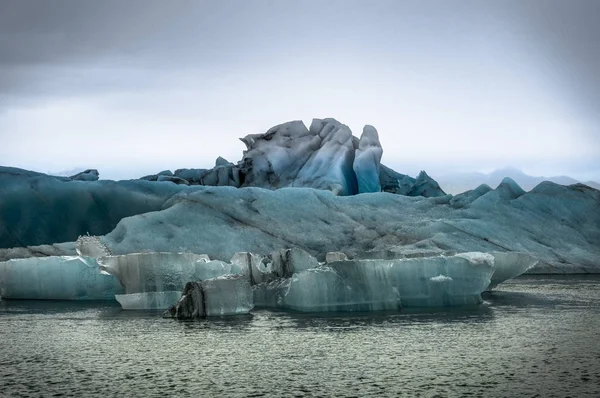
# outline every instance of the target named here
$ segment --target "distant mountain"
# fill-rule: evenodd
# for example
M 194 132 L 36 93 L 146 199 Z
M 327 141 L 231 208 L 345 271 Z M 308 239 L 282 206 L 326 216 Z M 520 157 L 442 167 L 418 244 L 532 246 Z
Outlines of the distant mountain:
M 486 184 L 493 188 L 499 185 L 503 178 L 509 177 L 519 184 L 524 190 L 529 191 L 543 181 L 549 181 L 563 185 L 569 185 L 582 182 L 567 176 L 539 177 L 531 176 L 526 174 L 520 170 L 513 168 L 502 168 L 494 171 L 488 174 L 474 172 L 472 173 L 457 173 L 441 175 L 435 175 L 434 177 L 444 191 L 453 195 L 477 188 L 480 184 Z M 600 183 L 592 181 L 585 181 L 584 184 L 600 190 Z

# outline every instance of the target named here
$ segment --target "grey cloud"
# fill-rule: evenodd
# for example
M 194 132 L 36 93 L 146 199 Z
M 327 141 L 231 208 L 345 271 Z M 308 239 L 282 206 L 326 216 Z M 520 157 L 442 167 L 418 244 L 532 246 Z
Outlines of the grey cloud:
M 510 10 L 510 15 L 525 33 L 524 38 L 530 40 L 533 46 L 543 54 L 545 62 L 553 66 L 554 75 L 550 77 L 561 81 L 564 86 L 565 94 L 570 96 L 579 107 L 587 108 L 593 115 L 596 121 L 600 121 L 600 52 L 600 1 L 594 0 L 575 0 L 569 1 L 557 0 L 515 1 Z

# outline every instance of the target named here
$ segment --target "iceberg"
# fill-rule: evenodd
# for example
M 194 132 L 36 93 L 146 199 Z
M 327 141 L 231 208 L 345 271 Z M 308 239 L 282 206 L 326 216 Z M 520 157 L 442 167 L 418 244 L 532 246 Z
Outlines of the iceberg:
M 254 287 L 254 299 L 257 306 L 269 308 L 278 308 L 309 312 L 364 311 L 397 310 L 403 307 L 432 307 L 477 304 L 482 303 L 481 294 L 489 285 L 494 269 L 494 256 L 483 253 L 464 253 L 449 257 L 441 256 L 436 257 L 390 260 L 347 260 L 333 261 L 319 268 L 309 269 L 295 274 L 290 278 L 259 284 Z
M 186 283 L 190 281 L 209 279 L 228 274 L 241 272 L 242 270 L 234 265 L 221 261 L 216 260 L 210 261 L 208 256 L 190 253 L 138 253 L 123 255 L 101 257 L 97 259 L 100 270 L 115 276 L 125 288 L 125 294 L 173 291 L 182 292 Z
M 159 184 L 148 181 L 135 180 L 118 182 L 105 180 L 96 181 L 80 180 L 72 180 L 67 177 L 62 178 L 12 168 L 0 167 L 0 234 L 0 248 L 23 247 L 74 241 L 82 234 L 103 235 L 113 230 L 119 221 L 133 215 L 162 210 L 166 201 L 183 189 L 190 191 L 201 188 L 172 184 Z
M 101 274 L 95 259 L 75 256 L 55 256 L 51 257 L 36 257 L 21 259 L 15 259 L 0 263 L 0 297 L 7 299 L 67 300 L 101 300 L 114 301 L 115 295 L 123 292 L 123 288 L 119 282 L 114 276 Z
M 306 251 L 296 248 L 276 250 L 265 256 L 247 252 L 237 252 L 229 262 L 214 260 L 203 254 L 183 253 L 136 253 L 124 255 L 105 255 L 110 252 L 96 237 L 84 236 L 77 241 L 77 249 L 83 256 L 16 259 L 0 263 L 0 292 L 3 298 L 89 300 L 117 300 L 126 310 L 161 310 L 170 308 L 170 315 L 181 319 L 247 313 L 256 305 L 261 307 L 288 309 L 307 312 L 398 310 L 403 307 L 431 307 L 481 303 L 480 293 L 528 270 L 537 263 L 536 259 L 524 253 L 502 252 L 483 253 L 473 252 L 453 255 L 391 259 L 350 259 L 342 252 L 327 252 L 325 263 L 321 263 Z
M 435 198 L 413 197 L 381 193 L 340 197 L 323 190 L 300 188 L 285 188 L 274 191 L 259 188 L 207 187 L 190 187 L 178 192 L 165 201 L 161 210 L 122 219 L 111 232 L 98 238 L 114 255 L 147 252 L 182 252 L 205 253 L 211 257 L 222 260 L 231 259 L 236 252 L 270 253 L 283 247 L 304 249 L 324 262 L 326 253 L 339 251 L 351 258 L 367 255 L 371 258 L 405 257 L 417 252 L 445 254 L 474 251 L 487 252 L 499 251 L 527 253 L 540 261 L 530 272 L 571 273 L 596 273 L 600 271 L 600 191 L 581 185 L 563 186 L 545 182 L 531 191 L 512 199 L 485 187 L 455 200 L 448 196 Z M 0 250 L 0 261 L 20 257 L 46 255 L 76 255 L 75 243 L 68 243 Z M 20 221 L 16 224 L 7 224 L 15 237 L 29 227 Z M 41 231 L 47 222 L 41 217 Z M 155 184 L 178 188 L 175 184 Z M 39 232 L 44 236 L 54 229 Z M 0 209 L 7 203 L 0 200 Z
M 241 187 L 255 186 L 272 189 L 287 187 L 307 187 L 332 191 L 337 195 L 352 195 L 357 193 L 356 177 L 353 170 L 355 148 L 352 134 L 349 128 L 334 119 L 313 119 L 309 130 L 302 121 L 294 121 L 275 126 L 263 134 L 248 135 L 241 140 L 247 147 L 240 165 Z
M 380 164 L 383 151 L 375 127 L 365 125 L 361 139 L 355 138 L 347 126 L 332 118 L 313 120 L 308 129 L 302 121 L 294 121 L 275 126 L 263 134 L 251 134 L 241 139 L 248 146 L 241 160 L 235 164 L 218 157 L 213 169 L 179 169 L 174 172 L 167 170 L 135 180 L 123 181 L 98 180 L 98 170 L 90 169 L 70 177 L 53 176 L 9 167 L 0 167 L 0 220 L 5 227 L 0 229 L 0 249 L 46 245 L 70 242 L 85 234 L 102 235 L 109 233 L 123 218 L 166 209 L 169 201 L 180 193 L 184 196 L 205 186 L 234 187 L 259 187 L 273 190 L 287 187 L 310 188 L 330 191 L 337 195 L 355 195 L 359 193 L 384 191 L 413 196 L 444 196 L 436 181 L 423 173 L 416 179 L 402 175 Z M 40 254 L 58 253 L 61 249 L 44 247 Z M 63 251 L 63 255 L 73 254 Z

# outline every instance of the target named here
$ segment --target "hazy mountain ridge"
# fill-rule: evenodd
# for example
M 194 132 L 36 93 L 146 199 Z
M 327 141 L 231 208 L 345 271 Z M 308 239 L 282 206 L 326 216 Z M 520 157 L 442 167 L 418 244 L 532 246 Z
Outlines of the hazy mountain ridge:
M 454 173 L 433 176 L 443 190 L 448 193 L 454 195 L 474 189 L 482 184 L 486 184 L 493 188 L 499 185 L 505 177 L 509 177 L 519 184 L 525 191 L 529 191 L 543 181 L 549 181 L 563 185 L 570 185 L 578 183 L 582 183 L 596 189 L 600 189 L 600 183 L 592 181 L 580 181 L 568 176 L 537 177 L 529 175 L 518 169 L 512 168 L 502 168 L 494 171 L 488 174 L 476 172 Z

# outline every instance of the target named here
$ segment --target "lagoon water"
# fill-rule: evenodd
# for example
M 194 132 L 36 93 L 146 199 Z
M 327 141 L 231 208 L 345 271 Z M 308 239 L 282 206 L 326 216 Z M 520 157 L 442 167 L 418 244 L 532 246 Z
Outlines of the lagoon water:
M 304 314 L 258 310 L 247 316 L 187 322 L 161 318 L 159 314 L 124 311 L 117 304 L 38 301 L 0 301 L 0 397 L 73 396 L 77 397 L 250 396 L 481 396 L 600 397 L 600 276 L 526 276 L 501 285 L 498 291 L 484 296 L 485 304 L 473 307 L 414 311 L 396 313 Z

